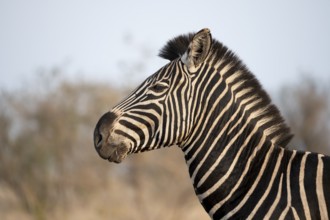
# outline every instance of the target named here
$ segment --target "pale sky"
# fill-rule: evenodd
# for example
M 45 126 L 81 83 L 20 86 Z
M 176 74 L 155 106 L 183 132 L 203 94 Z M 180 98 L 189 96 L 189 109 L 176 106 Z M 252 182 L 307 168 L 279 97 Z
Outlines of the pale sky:
M 171 38 L 179 34 L 197 31 L 205 27 L 210 28 L 213 37 L 224 43 L 236 53 L 261 82 L 267 91 L 279 89 L 283 83 L 298 81 L 301 72 L 308 73 L 321 80 L 330 80 L 330 1 L 285 0 L 267 1 L 256 0 L 224 1 L 217 0 L 211 1 L 150 1 L 70 0 L 0 0 L 0 88 L 14 88 L 20 86 L 26 80 L 32 80 L 40 69 L 48 70 L 54 67 L 62 67 L 67 77 L 91 80 L 95 79 L 119 86 L 128 82 L 136 85 L 167 62 L 157 56 L 159 49 Z

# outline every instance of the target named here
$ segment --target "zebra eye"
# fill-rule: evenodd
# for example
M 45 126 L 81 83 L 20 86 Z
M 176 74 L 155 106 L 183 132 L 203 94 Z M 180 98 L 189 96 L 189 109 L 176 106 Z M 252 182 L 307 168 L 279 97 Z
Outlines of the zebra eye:
M 151 90 L 153 92 L 158 93 L 163 91 L 167 89 L 168 87 L 167 85 L 158 83 L 159 84 L 156 84 L 150 87 L 149 90 Z

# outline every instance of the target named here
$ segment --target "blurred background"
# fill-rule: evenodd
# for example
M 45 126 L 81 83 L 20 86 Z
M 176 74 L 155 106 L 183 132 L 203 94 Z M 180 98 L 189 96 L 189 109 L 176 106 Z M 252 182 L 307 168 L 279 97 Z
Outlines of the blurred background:
M 196 31 L 208 26 L 214 36 L 238 54 L 270 94 L 291 127 L 295 137 L 290 144 L 291 148 L 330 154 L 330 1 L 280 0 L 271 3 L 263 1 L 179 1 L 170 0 L 162 2 L 135 1 L 41 0 L 0 0 L 0 219 L 8 220 L 15 219 L 112 219 L 116 220 L 141 219 L 151 220 L 208 219 L 194 194 L 182 153 L 176 147 L 131 156 L 118 165 L 101 160 L 93 148 L 92 136 L 94 127 L 100 116 L 118 102 L 133 88 L 167 62 L 157 56 L 159 49 L 171 38 L 179 34 Z

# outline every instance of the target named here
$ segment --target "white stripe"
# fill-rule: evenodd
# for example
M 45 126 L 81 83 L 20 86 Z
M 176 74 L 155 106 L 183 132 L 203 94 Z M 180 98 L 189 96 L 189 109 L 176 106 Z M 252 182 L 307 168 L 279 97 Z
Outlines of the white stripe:
M 246 126 L 250 123 L 249 117 L 245 122 L 243 126 L 241 128 L 230 141 L 225 147 L 217 159 L 212 165 L 209 169 L 200 180 L 198 183 L 197 187 L 201 186 L 212 173 L 214 169 L 215 169 L 225 156 L 228 151 L 232 146 L 235 142 L 245 130 Z M 238 160 L 240 154 L 249 142 L 251 138 L 259 128 L 258 124 L 257 123 L 253 130 L 245 140 L 245 141 L 241 147 L 240 145 L 240 149 L 235 157 L 234 161 L 232 162 L 230 167 L 224 176 L 220 179 L 219 179 L 217 183 L 204 193 L 198 196 L 201 198 L 204 198 L 221 186 L 222 184 L 230 174 L 235 165 Z M 213 149 L 218 142 L 221 136 L 217 136 L 217 138 L 215 139 L 209 149 Z
M 291 207 L 291 211 L 293 212 L 294 218 L 295 219 L 300 220 L 300 219 L 295 208 L 293 207 Z
M 308 205 L 307 200 L 305 189 L 304 180 L 305 174 L 305 170 L 306 160 L 309 153 L 310 155 L 310 152 L 306 152 L 303 156 L 301 162 L 299 176 L 299 186 L 300 196 L 302 203 L 304 212 L 306 219 L 311 219 L 311 217 L 310 210 Z
M 237 71 L 235 72 L 227 78 L 226 79 L 226 84 L 228 84 L 228 85 L 235 81 L 237 78 L 241 77 L 242 73 L 242 71 Z M 244 81 L 242 80 L 236 83 L 236 84 L 232 86 L 232 91 L 236 90 L 243 82 L 244 84 Z M 232 65 L 230 64 L 228 65 L 223 69 L 225 70 L 220 71 L 220 74 L 224 74 L 226 72 L 231 69 Z
M 265 192 L 257 204 L 254 208 L 250 215 L 249 215 L 247 219 L 253 219 L 254 216 L 259 209 L 261 205 L 262 205 L 269 194 L 273 186 L 275 178 L 278 174 L 278 170 L 280 166 L 284 152 L 284 148 L 280 148 L 280 152 L 277 159 L 275 167 L 273 171 L 273 173 L 271 179 L 267 188 Z
M 114 130 L 118 130 L 122 131 L 127 134 L 131 136 L 136 140 L 137 144 L 137 146 L 140 145 L 141 141 L 139 135 L 134 131 L 119 123 L 116 123 L 115 127 L 114 125 Z M 121 120 L 126 121 L 140 128 L 143 133 L 146 137 L 148 136 L 148 132 L 147 129 L 144 124 L 141 123 L 130 118 L 123 118 L 122 116 Z
M 203 124 L 202 130 L 204 131 L 206 129 L 206 125 L 205 121 L 209 121 L 212 114 L 211 113 L 215 108 L 217 105 L 221 100 L 226 93 L 227 93 L 228 87 L 226 86 L 225 90 L 224 90 L 215 102 L 207 115 L 207 117 L 206 119 L 202 121 L 200 120 L 198 124 L 194 126 L 199 127 Z M 185 150 L 185 154 L 187 155 L 194 146 L 193 144 L 189 143 L 189 141 L 198 140 L 199 140 L 202 134 L 202 132 L 199 133 L 197 137 L 195 137 L 195 131 L 196 133 L 198 129 L 195 129 L 195 130 L 191 136 L 192 139 L 187 142 L 187 144 L 191 144 L 189 148 Z M 188 166 L 194 160 L 196 156 L 202 148 L 203 147 L 199 147 L 194 153 L 191 159 L 187 161 Z M 219 115 L 215 120 L 216 121 L 218 120 L 225 111 L 222 111 Z M 211 129 L 208 129 L 210 133 L 212 130 L 213 126 L 215 126 L 216 123 L 214 123 L 212 127 Z M 206 113 L 204 112 L 203 112 L 202 115 Z M 206 110 L 208 108 L 205 108 L 205 112 Z M 228 106 L 228 103 L 227 104 Z
M 194 171 L 192 177 L 193 181 L 200 168 L 204 163 L 208 156 L 212 151 L 219 138 L 221 138 L 223 134 L 227 129 L 227 128 L 236 116 L 240 111 L 242 106 L 245 101 L 249 101 L 250 99 L 251 98 L 244 100 L 244 102 L 242 104 L 231 117 L 223 128 L 222 128 L 220 133 L 211 145 L 206 153 Z M 223 114 L 227 109 L 230 105 L 228 104 L 218 116 L 215 120 L 215 121 L 219 121 Z M 233 129 L 237 126 L 238 122 L 242 122 L 240 121 L 244 118 L 245 114 L 243 114 L 241 118 L 238 121 L 231 129 Z M 210 134 L 210 133 L 217 124 L 215 122 L 210 129 L 207 135 L 208 137 Z M 204 139 L 203 143 L 200 145 L 202 146 L 206 145 L 205 144 L 206 139 Z M 193 159 L 196 157 L 197 153 L 195 153 L 191 159 Z M 190 160 L 187 162 L 188 166 L 191 162 L 191 160 Z M 253 98 L 252 96 L 251 99 Z M 229 131 L 228 134 L 230 133 Z
M 287 174 L 286 178 L 287 196 L 287 205 L 285 209 L 283 211 L 279 218 L 281 220 L 281 219 L 285 219 L 286 216 L 292 206 L 291 207 L 292 203 L 291 191 L 290 184 L 290 177 L 292 161 L 296 154 L 296 150 L 295 149 L 292 153 L 292 154 L 289 161 L 286 173 Z
M 240 148 L 238 152 L 230 166 L 226 172 L 213 186 L 203 193 L 198 195 L 199 199 L 201 200 L 207 197 L 208 196 L 220 187 L 225 182 L 232 172 L 233 171 L 238 160 L 240 155 L 245 148 L 246 146 L 249 142 L 251 138 L 257 130 L 259 128 L 255 128 L 246 139 L 244 143 Z M 198 187 L 205 182 L 205 181 L 211 174 L 215 168 L 216 165 L 218 165 L 230 147 L 231 147 L 232 143 L 229 143 L 216 161 L 209 170 L 203 177 L 200 181 L 197 186 Z M 217 208 L 221 207 L 225 201 L 222 201 L 217 204 Z M 236 140 L 239 135 L 242 132 L 240 132 L 231 140 Z M 234 187 L 231 192 L 234 192 L 234 189 L 238 188 L 239 182 L 241 181 L 238 181 L 236 185 L 238 187 Z M 247 171 L 248 169 L 250 164 L 248 163 L 244 171 L 248 172 Z M 255 156 L 254 153 L 250 156 L 249 160 Z M 240 180 L 243 177 L 245 173 L 242 173 Z M 243 129 L 240 131 L 244 131 L 244 127 Z M 256 151 L 257 147 L 255 150 Z M 226 198 L 227 199 L 228 195 Z
M 239 211 L 244 205 L 248 200 L 252 194 L 255 190 L 261 178 L 264 173 L 266 168 L 269 161 L 269 158 L 273 151 L 273 145 L 268 151 L 264 159 L 263 163 L 257 176 L 253 184 L 249 190 L 241 201 L 233 210 L 228 213 L 227 214 L 224 218 L 229 218 Z M 264 137 L 263 135 L 262 140 L 259 144 L 261 144 L 262 145 L 257 147 L 259 148 L 262 147 L 264 143 L 264 141 L 265 135 Z M 212 207 L 213 213 L 216 211 L 217 207 Z M 239 182 L 241 182 L 243 178 L 241 176 L 241 178 Z M 217 206 L 219 204 L 215 205 Z M 243 174 L 242 176 L 244 176 Z M 222 201 L 221 203 L 223 203 Z
M 204 115 L 207 113 L 205 112 L 207 108 L 202 108 L 200 107 L 201 103 L 197 103 L 197 98 L 191 100 L 195 102 L 192 105 L 192 110 L 190 114 L 194 116 L 192 121 L 190 122 L 195 123 L 193 120 L 196 120 L 196 116 L 199 115 Z M 193 87 L 197 87 L 196 91 L 192 91 L 196 97 L 199 93 L 203 94 L 205 93 L 207 86 L 203 87 L 205 88 L 200 88 L 203 83 L 201 82 L 204 82 L 205 78 L 208 74 L 204 74 L 203 78 L 201 80 L 197 80 L 193 83 Z M 189 145 L 191 146 L 184 150 L 186 155 L 187 155 L 194 146 L 193 144 L 190 144 L 190 142 L 198 138 L 194 138 L 197 131 L 197 129 L 195 129 L 192 134 L 191 134 L 189 139 L 187 139 L 185 145 Z M 222 83 L 222 79 L 221 78 L 208 94 L 205 101 L 206 103 L 210 103 L 209 101 L 211 97 L 214 90 Z M 205 129 L 206 123 L 203 122 L 208 121 L 208 119 L 211 114 L 208 114 L 208 118 L 204 121 L 199 120 L 197 124 L 194 124 L 194 127 L 199 127 L 202 123 L 203 125 L 203 129 Z M 228 88 L 227 84 L 226 87 L 224 91 L 223 90 L 220 96 L 222 97 L 226 92 L 227 92 Z M 213 78 L 208 76 L 206 85 L 210 84 L 211 79 Z M 206 72 L 210 71 L 209 68 L 206 71 Z M 212 105 L 215 105 L 217 101 L 214 101 L 216 102 Z M 202 91 L 198 90 L 202 89 Z M 220 100 L 219 98 L 216 100 Z M 201 135 L 200 133 L 198 137 Z M 203 70 L 200 71 L 203 72 Z M 204 110 L 203 111 L 203 112 L 200 111 Z
M 316 191 L 317 195 L 321 218 L 323 220 L 327 220 L 329 219 L 327 210 L 326 203 L 324 196 L 323 183 L 323 172 L 324 166 L 322 158 L 324 156 L 320 154 L 318 154 L 318 164 L 317 168 L 316 185 Z
M 282 186 L 283 178 L 283 174 L 281 174 L 278 190 L 277 195 L 272 205 L 265 216 L 264 219 L 270 219 L 270 218 L 278 204 L 280 200 L 282 192 Z

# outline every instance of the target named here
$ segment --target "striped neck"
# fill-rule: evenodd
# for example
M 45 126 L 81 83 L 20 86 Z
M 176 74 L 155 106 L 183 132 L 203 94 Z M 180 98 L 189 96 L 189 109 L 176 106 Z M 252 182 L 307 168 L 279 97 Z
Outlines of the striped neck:
M 194 79 L 196 91 L 195 103 L 191 103 L 192 115 L 194 115 L 192 129 L 190 134 L 182 145 L 191 178 L 196 192 L 201 202 L 208 212 L 212 212 L 211 208 L 214 207 L 214 201 L 221 197 L 224 207 L 234 200 L 245 194 L 253 182 L 247 182 L 240 184 L 233 184 L 241 181 L 242 173 L 253 178 L 261 171 L 263 166 L 275 150 L 277 156 L 284 148 L 291 137 L 289 130 L 276 107 L 272 105 L 268 96 L 254 77 L 234 55 L 221 45 L 220 52 L 213 48 L 213 52 L 209 56 L 208 63 L 201 68 L 198 78 Z M 236 186 L 239 193 L 230 196 L 230 201 L 225 200 L 231 189 Z
M 227 118 L 227 120 L 210 120 L 219 123 L 205 125 L 193 138 L 195 141 L 184 149 L 185 157 L 196 193 L 207 212 L 212 212 L 212 206 L 216 211 L 219 205 L 223 205 L 225 213 L 226 208 L 231 209 L 228 204 L 246 194 L 248 190 L 254 182 L 245 180 L 244 184 L 242 177 L 247 176 L 255 177 L 265 168 L 262 164 L 266 164 L 275 148 L 273 144 L 258 128 L 253 122 L 247 123 L 235 123 L 229 115 L 224 114 L 222 118 Z M 214 135 L 218 126 L 223 128 L 218 135 Z M 237 119 L 241 113 L 237 113 Z M 278 152 L 279 150 L 284 148 L 276 148 Z M 228 195 L 233 191 L 232 195 Z

